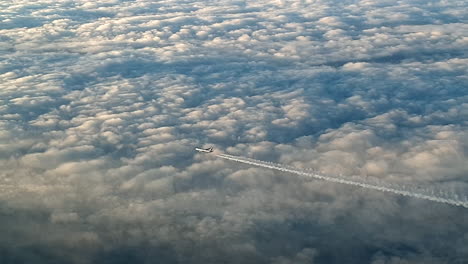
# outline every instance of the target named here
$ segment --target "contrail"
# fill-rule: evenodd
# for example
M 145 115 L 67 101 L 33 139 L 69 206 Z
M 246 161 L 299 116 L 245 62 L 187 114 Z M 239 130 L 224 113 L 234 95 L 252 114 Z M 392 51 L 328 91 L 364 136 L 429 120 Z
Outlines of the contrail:
M 432 194 L 419 193 L 412 190 L 402 190 L 402 188 L 395 188 L 386 186 L 383 183 L 377 184 L 366 182 L 360 182 L 348 179 L 324 175 L 313 172 L 309 172 L 296 168 L 285 165 L 242 157 L 225 154 L 213 154 L 216 156 L 223 159 L 229 160 L 252 165 L 271 169 L 319 179 L 327 181 L 362 187 L 364 188 L 393 193 L 405 196 L 428 200 L 468 208 L 468 201 L 466 200 L 455 199 L 448 197 L 443 197 Z

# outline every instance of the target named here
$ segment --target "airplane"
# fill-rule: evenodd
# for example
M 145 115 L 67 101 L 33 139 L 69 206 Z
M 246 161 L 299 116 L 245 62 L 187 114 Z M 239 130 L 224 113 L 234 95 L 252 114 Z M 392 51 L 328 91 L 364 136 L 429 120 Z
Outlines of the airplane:
M 213 147 L 207 148 L 208 149 L 201 148 L 197 148 L 199 147 L 195 148 L 196 151 L 205 153 L 209 153 L 213 152 Z

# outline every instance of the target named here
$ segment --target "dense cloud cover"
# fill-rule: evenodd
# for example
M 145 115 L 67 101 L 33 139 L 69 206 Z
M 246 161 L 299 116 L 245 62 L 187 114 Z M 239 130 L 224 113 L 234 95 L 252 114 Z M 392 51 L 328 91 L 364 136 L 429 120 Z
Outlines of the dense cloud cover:
M 468 263 L 468 209 L 308 179 L 237 164 L 194 152 L 194 146 L 213 146 L 220 151 L 307 168 L 314 168 L 329 174 L 357 175 L 391 183 L 439 190 L 462 196 L 468 194 L 468 18 L 466 1 L 404 0 L 199 1 L 195 0 L 139 1 L 1 1 L 0 7 L 0 263 L 364 263 L 381 264 L 414 263 Z

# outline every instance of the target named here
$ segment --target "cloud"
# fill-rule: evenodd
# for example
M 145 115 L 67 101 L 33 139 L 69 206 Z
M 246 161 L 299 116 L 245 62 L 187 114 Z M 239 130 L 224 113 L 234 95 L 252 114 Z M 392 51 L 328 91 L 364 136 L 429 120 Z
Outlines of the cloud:
M 467 27 L 463 4 L 409 0 L 397 3 L 390 1 L 270 1 L 218 2 L 169 0 L 165 1 L 80 1 L 76 2 L 22 1 L 2 6 L 0 33 L 0 168 L 0 233 L 0 259 L 6 263 L 29 262 L 106 263 L 159 261 L 166 263 L 462 263 L 468 256 L 464 209 L 343 186 L 243 166 L 193 152 L 193 147 L 213 145 L 216 150 L 346 176 L 365 177 L 403 186 L 434 189 L 461 196 L 467 195 L 466 165 L 468 104 L 465 85 L 468 74 L 466 64 Z

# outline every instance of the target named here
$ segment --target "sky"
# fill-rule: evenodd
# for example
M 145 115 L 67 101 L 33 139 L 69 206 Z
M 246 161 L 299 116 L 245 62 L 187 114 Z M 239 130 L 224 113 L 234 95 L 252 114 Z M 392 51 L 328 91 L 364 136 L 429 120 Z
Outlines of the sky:
M 0 264 L 41 263 L 272 263 L 423 264 L 468 263 L 468 212 L 465 208 L 333 183 L 231 162 L 194 151 L 195 146 L 212 146 L 219 152 L 317 170 L 325 174 L 360 178 L 466 198 L 468 194 L 468 2 L 461 0 L 293 0 L 239 0 L 93 1 L 10 0 L 0 2 Z

